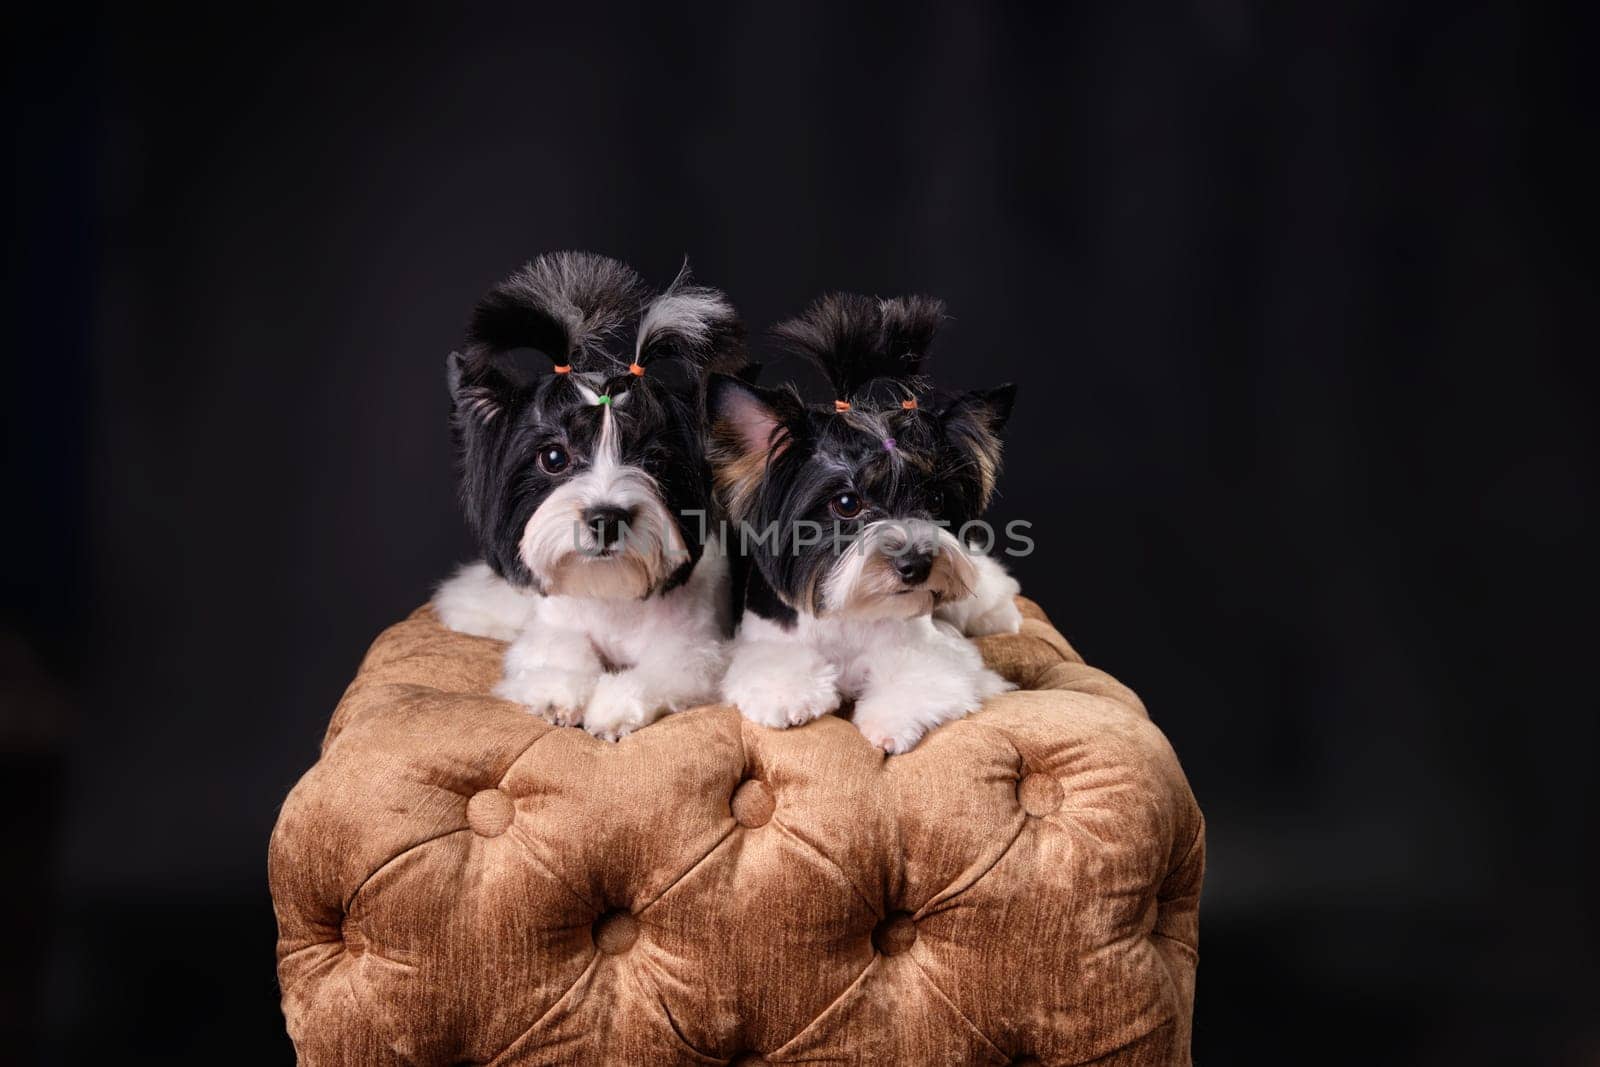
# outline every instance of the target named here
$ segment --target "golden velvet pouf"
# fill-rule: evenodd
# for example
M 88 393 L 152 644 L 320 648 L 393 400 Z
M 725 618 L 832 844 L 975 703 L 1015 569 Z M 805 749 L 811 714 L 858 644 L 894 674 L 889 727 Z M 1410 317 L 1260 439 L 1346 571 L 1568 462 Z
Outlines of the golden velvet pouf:
M 756 726 L 723 705 L 673 715 L 615 744 L 545 722 L 491 695 L 504 645 L 446 631 L 425 608 L 379 637 L 333 716 L 318 761 L 288 796 L 270 843 L 270 881 L 279 926 L 278 971 L 288 1028 L 303 1064 L 720 1064 L 724 1063 L 1158 1065 L 1189 1063 L 1204 823 L 1174 753 L 1130 689 L 1084 663 L 1034 604 L 1025 601 L 1022 633 L 979 640 L 987 662 L 1020 686 L 969 717 L 934 730 L 909 754 L 887 758 L 834 715 L 786 732 Z

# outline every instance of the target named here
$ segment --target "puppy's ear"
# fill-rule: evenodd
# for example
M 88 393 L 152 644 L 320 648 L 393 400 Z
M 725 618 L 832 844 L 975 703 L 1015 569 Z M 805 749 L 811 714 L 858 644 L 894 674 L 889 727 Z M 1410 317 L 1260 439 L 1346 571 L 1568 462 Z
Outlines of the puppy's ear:
M 714 373 L 709 379 L 707 394 L 707 422 L 718 451 L 743 456 L 766 453 L 787 439 L 804 416 L 804 409 L 797 396 L 790 391 L 762 389 L 739 378 Z
M 942 413 L 947 425 L 963 420 L 992 434 L 999 434 L 1009 420 L 1013 407 L 1016 394 L 1016 385 L 1008 383 L 990 390 L 975 390 L 957 396 Z
M 805 406 L 793 389 L 765 390 L 737 377 L 714 373 L 708 380 L 706 397 L 707 455 L 712 468 L 715 491 L 730 515 L 739 522 L 749 518 L 755 506 L 771 459 L 782 454 L 806 424 Z
M 1002 450 L 999 435 L 1010 415 L 1016 392 L 1015 385 L 1007 384 L 991 390 L 976 390 L 959 395 L 939 413 L 939 423 L 947 442 L 966 458 L 963 467 L 976 475 L 976 502 L 979 513 L 987 508 L 993 496 L 1000 468 Z
M 516 388 L 516 384 L 487 357 L 467 356 L 454 352 L 447 357 L 447 383 L 457 419 L 464 423 L 487 425 L 504 412 Z

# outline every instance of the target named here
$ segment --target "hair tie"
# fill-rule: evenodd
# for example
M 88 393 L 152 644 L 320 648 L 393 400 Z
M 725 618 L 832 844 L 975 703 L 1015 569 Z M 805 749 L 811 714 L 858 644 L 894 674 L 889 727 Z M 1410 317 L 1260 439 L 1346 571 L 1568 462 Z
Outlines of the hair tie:
M 851 405 L 849 401 L 841 399 L 836 399 L 834 402 L 835 412 L 843 412 L 851 409 Z
M 553 368 L 555 374 L 566 374 L 570 373 L 572 369 L 570 364 L 556 364 Z
M 907 410 L 916 410 L 918 407 L 918 403 L 915 397 L 901 400 L 901 408 Z
M 628 368 L 629 372 L 635 376 L 643 377 L 647 371 L 645 367 L 636 362 L 631 362 Z

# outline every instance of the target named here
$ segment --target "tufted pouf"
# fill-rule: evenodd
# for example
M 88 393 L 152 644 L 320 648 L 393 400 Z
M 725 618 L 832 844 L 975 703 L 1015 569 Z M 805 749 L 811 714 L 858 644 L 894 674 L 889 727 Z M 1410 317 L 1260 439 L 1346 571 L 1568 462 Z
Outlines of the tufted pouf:
M 1021 634 L 981 639 L 985 660 L 1023 688 L 931 733 L 909 754 L 887 758 L 837 716 L 784 732 L 754 725 L 721 705 L 673 715 L 615 744 L 546 723 L 487 693 L 500 674 L 501 643 L 448 632 L 423 608 L 379 637 L 333 716 L 319 759 L 286 799 L 269 850 L 283 1010 L 302 1064 L 736 1064 L 1188 1064 L 1204 823 L 1175 756 L 1131 690 L 1084 663 L 1031 602 Z

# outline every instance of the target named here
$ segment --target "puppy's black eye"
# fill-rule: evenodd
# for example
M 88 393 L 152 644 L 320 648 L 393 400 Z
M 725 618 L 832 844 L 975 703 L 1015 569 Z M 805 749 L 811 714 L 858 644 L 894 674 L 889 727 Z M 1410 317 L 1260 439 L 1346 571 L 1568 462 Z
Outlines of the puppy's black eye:
M 559 446 L 552 445 L 545 448 L 539 453 L 538 461 L 541 469 L 548 474 L 556 474 L 562 472 L 568 467 L 570 460 L 567 451 Z
M 829 505 L 831 513 L 836 517 L 842 519 L 852 519 L 858 516 L 862 509 L 861 499 L 855 494 L 848 491 L 837 495 L 831 500 Z

